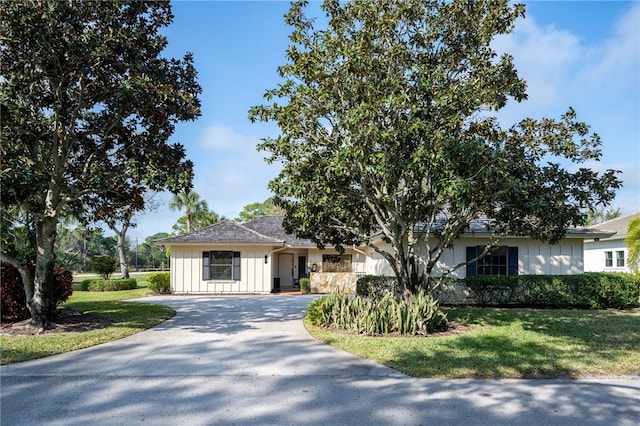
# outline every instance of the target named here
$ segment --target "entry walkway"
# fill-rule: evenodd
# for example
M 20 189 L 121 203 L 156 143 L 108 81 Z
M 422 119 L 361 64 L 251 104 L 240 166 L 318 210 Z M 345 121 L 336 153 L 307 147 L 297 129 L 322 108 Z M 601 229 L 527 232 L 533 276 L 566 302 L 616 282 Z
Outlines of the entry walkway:
M 320 425 L 359 424 L 456 424 L 635 425 L 640 423 L 640 382 L 626 379 L 588 380 L 510 380 L 502 381 L 417 379 L 317 342 L 306 333 L 301 320 L 304 310 L 315 296 L 303 295 L 269 295 L 263 296 L 178 297 L 170 296 L 146 298 L 138 301 L 168 305 L 176 309 L 177 315 L 159 326 L 127 338 L 83 350 L 18 364 L 0 367 L 1 383 L 1 425 L 105 425 L 316 424 Z

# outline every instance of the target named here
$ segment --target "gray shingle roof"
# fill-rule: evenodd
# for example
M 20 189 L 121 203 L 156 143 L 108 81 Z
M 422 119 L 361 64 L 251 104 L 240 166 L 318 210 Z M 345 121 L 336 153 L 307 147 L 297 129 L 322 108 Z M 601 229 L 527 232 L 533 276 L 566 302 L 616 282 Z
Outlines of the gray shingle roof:
M 627 234 L 627 228 L 630 221 L 640 216 L 640 211 L 629 214 L 607 221 L 591 226 L 587 229 L 596 230 L 603 230 L 616 233 L 611 239 L 624 239 Z
M 225 221 L 185 234 L 155 241 L 160 244 L 195 243 L 211 244 L 216 243 L 241 244 L 259 244 L 282 245 L 284 240 L 261 234 L 236 222 L 230 221 Z
M 283 216 L 265 216 L 242 224 L 231 221 L 222 222 L 185 234 L 155 241 L 160 244 L 252 244 L 296 247 L 301 248 L 311 248 L 316 246 L 311 240 L 299 239 L 292 235 L 286 233 L 283 227 Z M 587 228 L 567 228 L 567 236 L 590 238 L 606 238 L 611 236 L 615 230 L 603 226 L 619 219 L 617 219 Z M 476 219 L 464 233 L 481 233 L 488 232 L 486 221 Z M 640 212 L 630 216 L 625 223 L 624 233 L 626 234 L 626 223 L 634 217 L 639 216 Z
M 296 247 L 316 247 L 316 244 L 309 240 L 296 238 L 295 236 L 286 233 L 283 227 L 283 216 L 265 216 L 248 222 L 244 224 L 244 226 L 257 232 L 264 235 L 268 235 L 279 240 L 285 241 L 287 246 Z
M 285 245 L 292 247 L 315 247 L 315 244 L 309 240 L 299 239 L 294 236 L 286 234 L 282 225 L 283 221 L 283 216 L 266 216 L 248 222 L 243 224 L 231 221 L 222 222 L 194 231 L 190 233 L 158 240 L 155 243 L 168 245 L 175 244 L 261 244 L 280 246 Z

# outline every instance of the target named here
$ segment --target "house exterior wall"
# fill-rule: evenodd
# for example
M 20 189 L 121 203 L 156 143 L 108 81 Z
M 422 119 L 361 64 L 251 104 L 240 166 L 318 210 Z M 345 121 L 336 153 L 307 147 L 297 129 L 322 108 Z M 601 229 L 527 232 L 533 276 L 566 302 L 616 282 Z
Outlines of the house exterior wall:
M 272 248 L 261 246 L 227 246 L 223 247 L 217 246 L 179 246 L 173 245 L 171 256 L 171 288 L 173 293 L 180 294 L 190 294 L 194 293 L 207 294 L 230 293 L 270 293 L 272 286 L 272 265 L 274 258 L 271 254 Z M 219 281 L 202 279 L 202 252 L 212 250 L 227 250 L 240 252 L 240 280 L 229 280 Z M 264 262 L 267 255 L 267 263 Z
M 598 241 L 591 240 L 585 241 L 584 248 L 584 255 L 585 271 L 590 272 L 630 272 L 628 265 L 628 252 L 623 239 L 606 239 Z M 624 254 L 624 267 L 617 267 L 617 254 L 621 250 Z M 612 266 L 607 268 L 605 260 L 605 252 L 612 252 Z
M 348 254 L 352 256 L 352 272 L 361 275 L 366 272 L 367 264 L 369 261 L 368 256 L 363 252 L 359 250 L 354 250 L 353 248 L 345 249 L 344 254 Z M 308 266 L 310 271 L 312 271 L 315 265 L 316 272 L 320 272 L 322 265 L 322 256 L 328 254 L 340 254 L 334 250 L 321 250 L 316 248 L 308 250 Z
M 518 247 L 518 275 L 532 275 L 553 274 L 557 275 L 578 274 L 584 272 L 583 249 L 583 241 L 579 239 L 565 239 L 556 245 L 552 245 L 527 239 L 505 238 L 497 244 L 512 247 Z M 484 245 L 489 241 L 485 238 L 462 238 L 457 240 L 453 248 L 445 250 L 439 261 L 434 273 L 437 277 L 449 267 L 466 261 L 466 247 Z M 366 267 L 366 274 L 377 275 L 393 275 L 393 270 L 387 261 L 381 256 L 368 248 L 369 258 Z M 454 278 L 466 278 L 466 270 L 463 266 L 448 275 Z M 391 250 L 390 245 L 384 245 L 385 250 Z

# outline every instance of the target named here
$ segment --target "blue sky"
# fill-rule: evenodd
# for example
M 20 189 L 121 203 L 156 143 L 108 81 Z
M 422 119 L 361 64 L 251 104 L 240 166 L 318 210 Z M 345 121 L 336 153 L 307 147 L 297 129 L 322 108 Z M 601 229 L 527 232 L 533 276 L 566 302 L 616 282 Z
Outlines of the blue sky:
M 264 91 L 278 85 L 277 67 L 284 63 L 290 30 L 284 23 L 283 16 L 289 8 L 288 1 L 174 1 L 173 5 L 174 23 L 163 31 L 168 38 L 167 56 L 180 57 L 187 51 L 193 52 L 199 81 L 202 86 L 202 116 L 196 121 L 178 125 L 172 140 L 183 144 L 195 166 L 194 188 L 215 212 L 233 220 L 246 204 L 264 200 L 271 196 L 266 184 L 279 173 L 277 166 L 267 165 L 255 147 L 261 137 L 277 135 L 276 125 L 248 122 L 248 108 L 263 102 Z M 570 105 L 576 110 L 579 119 L 587 122 L 603 141 L 601 162 L 588 165 L 597 170 L 612 168 L 621 170 L 624 184 L 613 204 L 627 214 L 640 209 L 640 2 L 604 1 L 527 1 L 527 18 L 517 21 L 515 32 L 495 41 L 496 50 L 513 54 L 519 74 L 527 80 L 529 100 L 521 104 L 511 104 L 498 116 L 503 124 L 511 124 L 523 118 L 560 117 Z M 145 212 L 137 217 L 138 227 L 129 232 L 129 237 L 143 239 L 158 232 L 168 232 L 182 213 L 169 210 L 170 193 L 158 197 L 161 205 L 155 212 Z M 318 12 L 320 2 L 310 2 L 310 10 Z

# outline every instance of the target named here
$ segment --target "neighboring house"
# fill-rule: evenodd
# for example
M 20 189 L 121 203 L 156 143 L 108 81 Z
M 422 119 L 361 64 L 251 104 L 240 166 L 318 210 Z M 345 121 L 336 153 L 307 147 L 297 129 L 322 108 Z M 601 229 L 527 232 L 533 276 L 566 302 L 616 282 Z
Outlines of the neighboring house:
M 630 272 L 628 265 L 628 250 L 624 241 L 627 235 L 627 229 L 630 221 L 640 216 L 640 212 L 636 212 L 592 226 L 589 229 L 605 230 L 613 234 L 609 237 L 594 238 L 585 240 L 584 247 L 585 271 L 596 272 L 594 271 L 626 272 Z
M 369 247 L 350 247 L 342 254 L 330 249 L 320 250 L 309 240 L 299 239 L 285 233 L 282 224 L 283 216 L 267 216 L 242 224 L 228 221 L 212 225 L 184 235 L 158 240 L 157 244 L 171 247 L 171 290 L 177 294 L 266 293 L 297 288 L 300 278 L 310 276 L 312 291 L 324 293 L 335 287 L 354 287 L 357 277 L 364 274 L 393 275 L 389 263 Z M 594 229 L 569 229 L 565 239 L 558 244 L 551 245 L 519 237 L 504 237 L 492 252 L 480 261 L 457 270 L 451 276 L 461 278 L 471 275 L 575 274 L 584 272 L 583 243 L 585 238 L 607 238 L 614 234 Z M 439 271 L 476 257 L 477 250 L 488 242 L 490 237 L 481 222 L 476 222 L 456 243 L 455 247 L 447 250 L 441 258 Z

